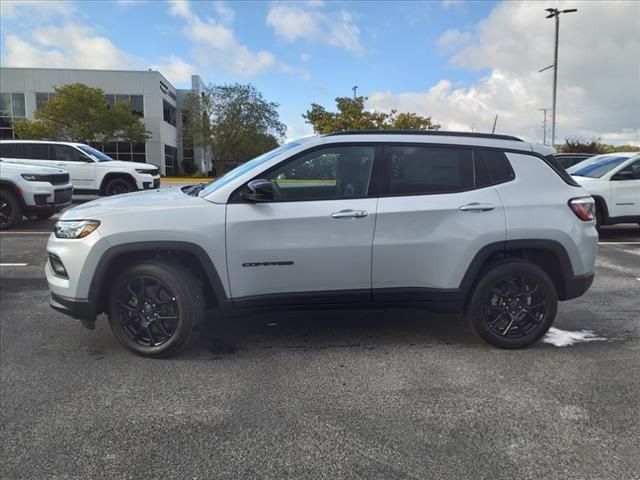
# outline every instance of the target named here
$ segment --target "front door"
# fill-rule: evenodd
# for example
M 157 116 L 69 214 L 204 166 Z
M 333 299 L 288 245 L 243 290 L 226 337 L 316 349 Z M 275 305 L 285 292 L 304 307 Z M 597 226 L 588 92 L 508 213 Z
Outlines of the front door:
M 254 203 L 242 200 L 239 193 L 227 205 L 227 259 L 231 293 L 236 306 L 371 301 L 371 255 L 376 214 L 377 198 L 369 197 L 369 186 L 376 148 L 368 145 L 356 146 L 328 146 L 302 154 L 260 177 L 271 181 L 275 192 L 273 201 Z
M 611 189 L 614 205 L 609 214 L 616 217 L 640 217 L 640 160 L 638 160 L 628 165 L 612 177 L 616 179 L 611 181 Z M 624 176 L 616 176 L 622 173 Z
M 96 163 L 77 149 L 69 145 L 57 144 L 51 144 L 49 153 L 52 166 L 58 167 L 68 171 L 75 189 L 79 189 L 93 190 L 98 188 L 95 186 L 96 170 Z

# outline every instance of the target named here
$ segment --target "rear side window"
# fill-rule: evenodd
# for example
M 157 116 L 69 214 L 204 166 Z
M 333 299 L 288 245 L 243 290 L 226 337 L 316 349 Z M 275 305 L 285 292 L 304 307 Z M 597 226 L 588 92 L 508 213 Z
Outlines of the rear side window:
M 15 149 L 16 144 L 10 143 L 0 143 L 0 157 L 9 158 L 16 158 L 16 147 Z
M 388 149 L 387 157 L 389 161 L 390 178 L 389 179 L 388 194 L 395 195 L 429 194 L 455 192 L 472 188 L 474 183 L 472 153 L 471 149 L 400 145 L 396 146 L 391 145 Z
M 515 174 L 505 154 L 502 152 L 494 150 L 474 150 L 474 161 L 476 180 L 476 186 L 481 187 L 502 183 L 515 179 Z
M 49 145 L 41 143 L 26 143 L 22 144 L 16 144 L 19 145 L 18 151 L 19 157 L 17 158 L 40 160 L 49 160 Z

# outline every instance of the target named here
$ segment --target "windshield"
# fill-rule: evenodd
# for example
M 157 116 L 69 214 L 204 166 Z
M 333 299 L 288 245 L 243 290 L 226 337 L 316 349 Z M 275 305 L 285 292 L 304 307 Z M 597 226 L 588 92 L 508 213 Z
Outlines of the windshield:
M 630 157 L 608 156 L 599 160 L 578 164 L 568 170 L 573 175 L 594 178 L 599 178 L 601 177 L 628 159 Z
M 200 192 L 199 196 L 205 196 L 217 190 L 231 181 L 246 173 L 264 163 L 279 155 L 300 145 L 300 143 L 289 143 L 279 147 L 240 165 L 223 176 L 216 180 L 210 183 Z
M 77 145 L 81 150 L 86 153 L 93 157 L 100 162 L 113 161 L 113 159 L 105 154 L 96 149 L 86 145 Z

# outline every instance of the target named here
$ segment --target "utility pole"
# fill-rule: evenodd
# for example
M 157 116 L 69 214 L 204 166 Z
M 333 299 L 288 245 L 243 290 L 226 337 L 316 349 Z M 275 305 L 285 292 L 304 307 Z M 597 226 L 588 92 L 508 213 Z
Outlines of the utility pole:
M 358 98 L 357 97 L 356 93 L 358 88 L 358 86 L 357 85 L 352 87 L 354 99 Z
M 553 87 L 552 112 L 552 121 L 551 144 L 552 148 L 555 144 L 556 118 L 557 79 L 558 65 L 559 26 L 559 17 L 561 13 L 570 13 L 577 12 L 577 9 L 568 9 L 560 11 L 556 8 L 549 8 L 545 9 L 549 14 L 546 18 L 555 18 L 555 34 L 554 57 L 553 70 L 554 68 Z M 543 71 L 550 67 L 540 70 Z
M 547 125 L 547 111 L 551 110 L 548 108 L 541 108 L 543 109 L 538 109 L 539 111 L 543 111 L 544 115 L 543 124 L 543 145 L 547 145 L 546 141 Z

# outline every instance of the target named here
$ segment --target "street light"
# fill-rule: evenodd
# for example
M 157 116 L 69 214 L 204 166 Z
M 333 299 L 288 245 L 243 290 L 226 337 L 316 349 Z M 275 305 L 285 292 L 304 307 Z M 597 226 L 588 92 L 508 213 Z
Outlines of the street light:
M 555 144 L 556 111 L 557 82 L 558 60 L 559 27 L 559 18 L 560 14 L 577 12 L 577 9 L 571 9 L 559 10 L 556 8 L 548 8 L 544 10 L 550 13 L 544 18 L 555 18 L 555 37 L 554 60 L 553 69 L 554 67 L 553 89 L 552 112 L 552 121 L 551 144 L 552 149 Z M 545 70 L 550 67 L 547 67 L 541 71 Z

